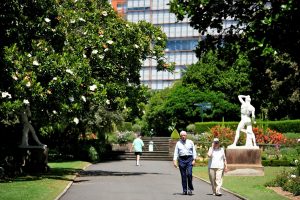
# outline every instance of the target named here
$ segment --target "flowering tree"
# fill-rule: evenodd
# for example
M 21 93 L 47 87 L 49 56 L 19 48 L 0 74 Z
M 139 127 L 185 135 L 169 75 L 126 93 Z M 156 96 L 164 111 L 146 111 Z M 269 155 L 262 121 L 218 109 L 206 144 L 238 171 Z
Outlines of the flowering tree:
M 139 101 L 143 98 L 142 88 L 139 79 L 139 72 L 143 61 L 148 57 L 158 60 L 158 70 L 172 70 L 172 66 L 165 64 L 163 51 L 166 45 L 166 36 L 160 29 L 145 22 L 134 24 L 125 21 L 117 15 L 106 1 L 71 0 L 61 1 L 48 0 L 19 2 L 11 0 L 0 4 L 0 38 L 5 43 L 0 43 L 0 62 L 2 66 L 0 70 L 0 111 L 1 126 L 10 127 L 18 123 L 18 113 L 22 108 L 25 102 L 30 104 L 34 123 L 41 133 L 46 134 L 52 133 L 58 130 L 70 130 L 79 134 L 89 129 L 99 131 L 110 127 L 111 123 L 121 118 L 119 113 L 125 110 L 137 110 Z

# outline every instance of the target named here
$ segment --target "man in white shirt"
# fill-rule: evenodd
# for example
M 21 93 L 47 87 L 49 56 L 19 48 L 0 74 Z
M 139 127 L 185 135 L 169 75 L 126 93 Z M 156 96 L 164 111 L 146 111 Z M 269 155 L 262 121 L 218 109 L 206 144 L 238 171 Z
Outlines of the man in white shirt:
M 192 169 L 195 163 L 196 155 L 196 151 L 195 146 L 192 140 L 187 139 L 187 135 L 186 131 L 181 131 L 180 134 L 180 138 L 181 138 L 176 144 L 174 152 L 173 162 L 175 167 L 178 168 L 178 164 L 180 170 L 182 183 L 183 193 L 183 195 L 188 195 L 186 194 L 192 195 L 192 191 L 194 190 L 192 182 Z

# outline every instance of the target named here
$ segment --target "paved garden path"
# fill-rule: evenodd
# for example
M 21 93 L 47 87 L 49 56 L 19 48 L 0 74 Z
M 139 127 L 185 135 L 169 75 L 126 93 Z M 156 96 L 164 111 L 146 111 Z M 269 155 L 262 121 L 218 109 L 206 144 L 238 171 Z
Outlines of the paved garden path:
M 90 166 L 76 178 L 74 182 L 68 190 L 58 200 L 174 200 L 178 199 L 201 200 L 235 200 L 239 198 L 225 191 L 221 197 L 213 196 L 211 192 L 211 188 L 209 184 L 196 178 L 193 179 L 194 186 L 195 190 L 192 196 L 181 195 L 182 190 L 179 170 L 173 167 L 172 161 L 142 161 L 140 166 L 135 166 L 135 161 L 131 160 L 124 161 L 114 161 L 95 164 Z

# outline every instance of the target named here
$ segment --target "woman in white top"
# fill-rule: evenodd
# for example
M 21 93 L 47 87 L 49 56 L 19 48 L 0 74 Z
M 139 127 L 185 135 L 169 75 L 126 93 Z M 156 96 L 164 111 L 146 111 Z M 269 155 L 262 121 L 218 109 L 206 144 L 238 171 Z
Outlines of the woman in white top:
M 209 178 L 211 183 L 213 194 L 214 195 L 220 196 L 222 195 L 220 191 L 222 185 L 222 181 L 224 170 L 224 169 L 227 170 L 227 166 L 225 154 L 224 149 L 220 147 L 219 139 L 218 138 L 214 138 L 212 145 L 209 149 L 208 153 L 207 154 L 210 159 L 208 164 Z

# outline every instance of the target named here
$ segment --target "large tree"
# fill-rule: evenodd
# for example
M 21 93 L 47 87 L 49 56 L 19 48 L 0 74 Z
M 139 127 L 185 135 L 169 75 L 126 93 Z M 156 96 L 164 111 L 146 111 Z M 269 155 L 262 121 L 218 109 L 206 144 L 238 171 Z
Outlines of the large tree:
M 298 56 L 300 39 L 300 25 L 297 20 L 300 16 L 299 8 L 300 2 L 296 0 L 278 1 L 261 0 L 257 1 L 243 1 L 223 0 L 219 1 L 205 0 L 171 0 L 171 11 L 175 13 L 178 19 L 181 20 L 186 16 L 190 19 L 190 24 L 201 32 L 205 36 L 204 40 L 200 41 L 196 52 L 199 57 L 210 50 L 219 50 L 219 58 L 234 62 L 241 52 L 247 55 L 250 62 L 249 69 L 249 77 L 252 82 L 251 87 L 251 94 L 254 98 L 254 102 L 259 102 L 260 108 L 268 112 L 269 117 L 273 119 L 279 119 L 284 117 L 295 118 L 299 118 L 300 101 L 299 76 L 299 65 L 300 61 Z
M 182 81 L 177 81 L 171 88 L 167 88 L 156 93 L 152 96 L 147 107 L 144 119 L 149 125 L 149 128 L 153 128 L 158 134 L 168 136 L 170 135 L 168 128 L 172 126 L 183 131 L 190 124 L 201 121 L 201 117 L 206 121 L 216 120 L 221 121 L 223 117 L 227 120 L 232 119 L 237 119 L 238 106 L 228 101 L 223 93 L 209 90 L 205 90 L 193 84 L 182 83 Z M 200 103 L 210 103 L 213 109 L 207 109 L 202 114 L 199 106 Z
M 87 131 L 102 132 L 111 126 L 112 122 L 120 119 L 120 113 L 125 109 L 130 109 L 129 117 L 135 116 L 142 113 L 138 106 L 139 102 L 145 101 L 144 92 L 139 80 L 139 72 L 142 65 L 142 61 L 149 57 L 157 60 L 158 64 L 157 70 L 173 70 L 165 61 L 163 51 L 166 45 L 166 35 L 158 28 L 146 22 L 142 22 L 135 24 L 127 22 L 117 15 L 106 1 L 96 0 L 79 0 L 54 1 L 48 0 L 34 1 L 24 1 L 10 0 L 0 3 L 0 61 L 1 65 L 0 72 L 0 111 L 1 128 L 6 127 L 11 130 L 14 125 L 18 123 L 18 115 L 25 103 L 30 103 L 33 118 L 32 122 L 39 131 L 44 134 L 57 133 L 58 129 L 66 134 L 73 134 L 75 138 Z M 1 131 L 1 134 L 8 134 L 8 132 Z

